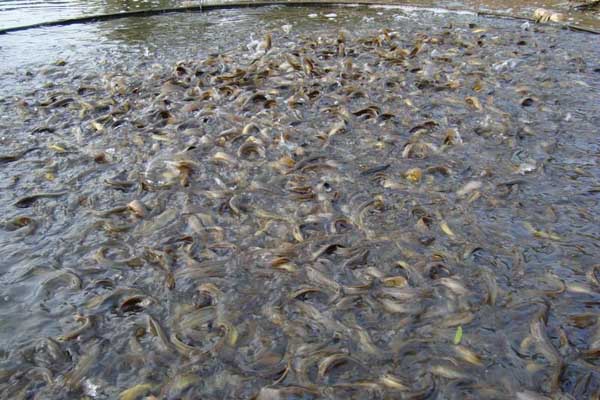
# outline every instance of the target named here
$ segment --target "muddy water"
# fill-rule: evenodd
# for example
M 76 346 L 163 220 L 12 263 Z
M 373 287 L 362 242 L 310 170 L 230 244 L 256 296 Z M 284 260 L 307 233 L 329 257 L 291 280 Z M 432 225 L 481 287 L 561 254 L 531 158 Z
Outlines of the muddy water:
M 507 15 L 531 17 L 537 8 L 542 8 L 565 14 L 567 22 L 572 24 L 596 29 L 600 28 L 600 13 L 599 9 L 585 11 L 576 9 L 575 6 L 585 4 L 585 2 L 552 0 L 542 1 L 532 1 L 506 0 L 494 1 L 466 0 L 468 1 L 442 2 L 444 3 L 432 1 L 414 2 L 418 5 L 424 4 L 435 7 L 450 7 L 458 9 L 485 12 L 487 11 Z
M 596 36 L 465 15 L 370 8 L 311 9 L 271 7 L 118 21 L 13 34 L 0 38 L 7 61 L 2 79 L 0 181 L 1 398 L 88 398 L 383 399 L 387 398 L 476 399 L 596 398 L 600 389 L 597 355 L 600 348 L 598 239 L 600 47 Z M 53 45 L 66 36 L 67 47 Z

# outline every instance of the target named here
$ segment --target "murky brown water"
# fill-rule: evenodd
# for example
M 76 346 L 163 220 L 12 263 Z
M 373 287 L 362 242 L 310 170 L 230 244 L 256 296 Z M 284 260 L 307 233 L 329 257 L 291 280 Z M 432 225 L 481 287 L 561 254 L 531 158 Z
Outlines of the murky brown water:
M 0 37 L 0 45 L 8 58 L 2 83 L 0 177 L 1 365 L 1 398 L 244 399 L 385 399 L 389 398 L 478 399 L 599 398 L 600 386 L 597 355 L 600 348 L 598 239 L 600 48 L 597 36 L 465 15 L 369 8 L 271 8 L 122 20 L 75 27 L 46 29 Z M 69 37 L 69 47 L 51 47 L 60 37 Z M 272 33 L 272 49 L 265 42 L 266 33 Z

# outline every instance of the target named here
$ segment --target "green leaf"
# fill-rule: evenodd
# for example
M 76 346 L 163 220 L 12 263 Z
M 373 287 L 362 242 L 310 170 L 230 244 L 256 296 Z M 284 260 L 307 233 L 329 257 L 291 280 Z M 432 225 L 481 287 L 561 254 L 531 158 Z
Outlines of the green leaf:
M 463 334 L 462 326 L 458 326 L 454 338 L 454 344 L 456 345 L 460 344 Z

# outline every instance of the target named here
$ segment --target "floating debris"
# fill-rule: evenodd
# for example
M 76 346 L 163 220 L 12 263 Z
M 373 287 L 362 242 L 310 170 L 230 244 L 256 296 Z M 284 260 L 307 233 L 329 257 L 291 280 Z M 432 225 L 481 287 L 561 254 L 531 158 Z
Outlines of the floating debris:
M 462 340 L 463 334 L 462 326 L 458 326 L 454 337 L 453 342 L 455 345 L 459 345 L 460 344 Z

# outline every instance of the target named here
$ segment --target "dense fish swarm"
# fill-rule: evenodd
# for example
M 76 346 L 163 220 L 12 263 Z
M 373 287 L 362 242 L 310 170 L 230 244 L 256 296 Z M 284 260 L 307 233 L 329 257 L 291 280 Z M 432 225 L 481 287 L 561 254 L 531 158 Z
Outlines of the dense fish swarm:
M 3 101 L 2 110 L 11 110 L 27 129 L 25 136 L 6 128 L 0 161 L 2 190 L 14 196 L 0 230 L 8 261 L 21 259 L 23 242 L 31 250 L 29 267 L 11 275 L 15 281 L 34 281 L 39 323 L 30 325 L 34 340 L 3 350 L 0 390 L 2 399 L 110 399 L 579 399 L 600 397 L 600 265 L 598 261 L 598 167 L 592 155 L 598 124 L 598 54 L 572 54 L 556 44 L 551 33 L 526 30 L 501 31 L 472 24 L 439 25 L 423 32 L 407 26 L 356 33 L 342 30 L 309 35 L 285 26 L 242 48 L 177 63 L 169 72 L 153 69 L 77 78 L 75 87 L 45 87 L 21 99 Z M 46 240 L 56 243 L 51 255 L 36 252 Z

